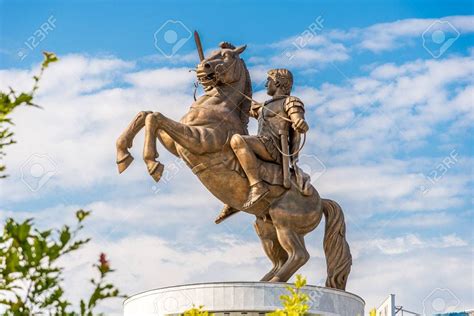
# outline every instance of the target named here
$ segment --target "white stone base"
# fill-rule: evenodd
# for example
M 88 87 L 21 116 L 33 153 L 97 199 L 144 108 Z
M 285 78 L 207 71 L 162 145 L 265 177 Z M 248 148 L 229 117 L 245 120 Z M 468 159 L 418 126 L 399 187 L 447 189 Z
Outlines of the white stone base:
M 176 286 L 152 290 L 128 297 L 124 303 L 124 316 L 154 316 L 177 315 L 194 306 L 203 305 L 205 310 L 213 313 L 217 316 L 224 315 L 264 315 L 281 307 L 280 295 L 287 294 L 286 283 L 248 282 L 225 282 L 221 283 L 210 283 Z M 310 310 L 307 312 L 311 315 L 332 316 L 364 316 L 364 308 L 365 302 L 359 296 L 343 291 L 323 287 L 307 286 L 302 290 L 310 296 Z

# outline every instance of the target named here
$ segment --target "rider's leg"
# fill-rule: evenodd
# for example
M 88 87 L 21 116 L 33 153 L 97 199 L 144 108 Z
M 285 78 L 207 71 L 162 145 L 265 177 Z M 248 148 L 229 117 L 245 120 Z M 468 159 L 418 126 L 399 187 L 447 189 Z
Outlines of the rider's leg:
M 252 178 L 251 186 L 253 182 L 252 190 L 256 191 L 258 190 L 265 195 L 266 189 L 265 187 L 259 178 L 258 170 L 252 169 L 252 164 L 258 168 L 258 164 L 255 155 L 264 160 L 273 161 L 273 159 L 262 142 L 257 138 L 253 136 L 234 134 L 230 143 L 232 148 L 238 157 L 240 162 L 244 169 L 249 179 Z M 217 224 L 239 211 L 225 204 L 224 207 L 214 222 Z M 252 197 L 258 196 L 259 192 L 252 194 L 251 191 L 249 199 L 250 203 L 252 203 Z M 245 157 L 240 161 L 241 156 Z M 250 163 L 250 168 L 248 167 Z
M 266 160 L 272 160 L 263 143 L 258 138 L 250 136 L 243 136 L 238 134 L 234 134 L 231 139 L 230 144 L 248 178 L 250 186 L 249 197 L 242 207 L 245 209 L 249 208 L 265 197 L 268 194 L 269 190 L 262 180 L 259 175 L 257 155 Z
M 273 159 L 267 150 L 265 146 L 257 137 L 253 136 L 234 134 L 231 139 L 230 144 L 240 163 L 249 180 L 251 186 L 256 184 L 262 181 L 258 173 L 258 163 L 257 156 L 264 160 L 273 161 Z

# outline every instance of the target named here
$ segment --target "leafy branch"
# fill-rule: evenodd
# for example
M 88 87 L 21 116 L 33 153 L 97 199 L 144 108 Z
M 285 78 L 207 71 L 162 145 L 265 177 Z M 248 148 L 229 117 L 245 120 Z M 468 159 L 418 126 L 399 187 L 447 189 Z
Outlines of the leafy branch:
M 33 103 L 33 98 L 39 87 L 39 83 L 43 75 L 45 69 L 52 63 L 58 61 L 57 56 L 53 53 L 47 52 L 43 52 L 44 58 L 38 75 L 33 76 L 34 83 L 31 91 L 18 93 L 10 87 L 8 92 L 0 91 L 0 160 L 7 154 L 3 151 L 4 147 L 16 143 L 13 137 L 14 134 L 10 128 L 13 124 L 12 120 L 8 116 L 13 110 L 19 106 L 24 105 L 28 106 L 39 107 L 38 105 Z M 6 175 L 1 173 L 5 172 L 6 166 L 0 163 L 0 178 L 6 177 Z

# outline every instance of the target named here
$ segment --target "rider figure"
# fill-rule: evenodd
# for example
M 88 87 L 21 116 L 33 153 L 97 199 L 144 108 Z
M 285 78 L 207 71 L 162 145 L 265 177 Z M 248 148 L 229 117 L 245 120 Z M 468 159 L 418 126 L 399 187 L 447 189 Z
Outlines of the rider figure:
M 234 134 L 231 139 L 230 144 L 239 162 L 249 181 L 250 187 L 249 195 L 247 201 L 243 204 L 243 209 L 250 208 L 266 196 L 269 192 L 267 185 L 263 182 L 259 174 L 259 168 L 258 159 L 280 164 L 282 163 L 281 144 L 281 134 L 289 135 L 289 129 L 292 128 L 299 133 L 306 133 L 309 127 L 304 118 L 304 105 L 299 99 L 290 95 L 293 83 L 293 77 L 290 71 L 286 69 L 273 69 L 268 72 L 268 76 L 266 84 L 267 92 L 272 98 L 263 104 L 253 104 L 250 113 L 251 116 L 258 119 L 258 136 Z M 221 213 L 216 219 L 217 224 L 229 216 L 239 211 L 227 205 L 225 205 Z

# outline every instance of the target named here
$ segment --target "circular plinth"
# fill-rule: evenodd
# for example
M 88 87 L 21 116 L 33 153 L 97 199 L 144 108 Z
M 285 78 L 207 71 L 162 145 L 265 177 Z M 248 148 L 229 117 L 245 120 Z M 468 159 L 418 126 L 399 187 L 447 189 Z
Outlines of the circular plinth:
M 282 283 L 252 282 L 225 282 L 221 283 L 210 283 L 176 286 L 152 290 L 128 297 L 124 303 L 124 316 L 152 316 L 177 315 L 194 306 L 199 306 L 203 305 L 205 310 L 213 313 L 217 316 L 226 315 L 244 315 L 251 316 L 264 314 L 281 308 L 280 295 L 289 293 L 285 288 L 290 284 Z M 309 315 L 334 316 L 363 316 L 365 302 L 358 296 L 347 292 L 324 287 L 306 286 L 302 291 L 310 296 L 310 306 Z

